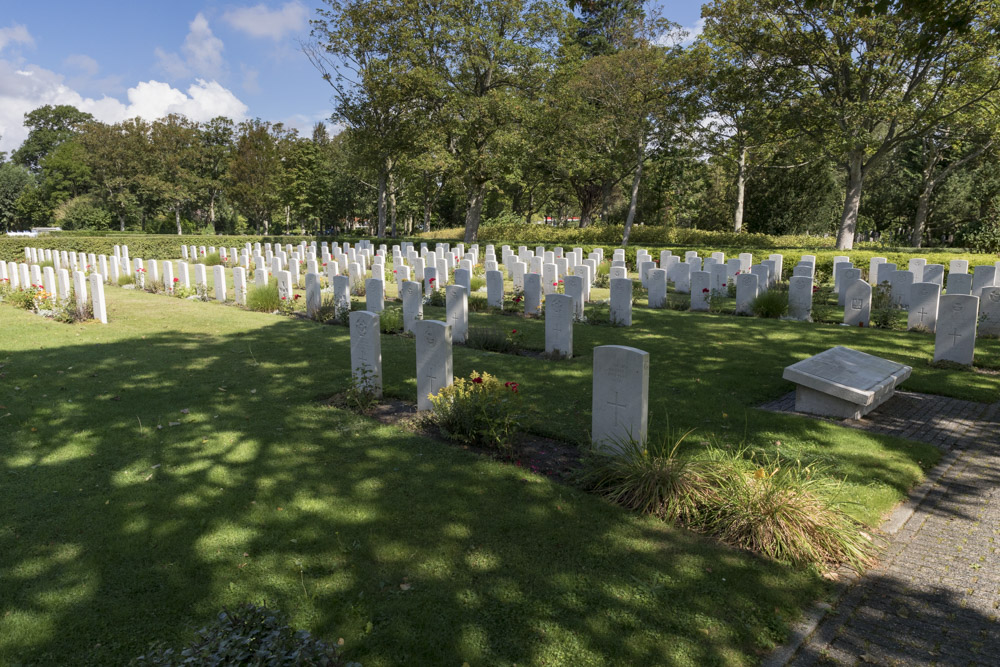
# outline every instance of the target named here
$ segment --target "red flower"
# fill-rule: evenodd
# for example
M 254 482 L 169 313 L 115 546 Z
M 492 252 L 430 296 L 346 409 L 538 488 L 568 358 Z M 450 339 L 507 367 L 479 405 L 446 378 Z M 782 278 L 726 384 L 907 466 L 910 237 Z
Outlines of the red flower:
M 437 280 L 434 278 L 430 278 L 429 281 L 431 283 L 433 283 Z
M 286 296 L 282 296 L 281 299 L 282 300 L 286 300 L 287 298 Z
M 557 282 L 553 282 L 553 286 L 555 287 L 559 285 L 558 284 Z
M 517 333 L 517 330 L 515 329 L 510 333 L 515 334 Z
M 724 288 L 727 287 L 727 284 L 724 283 L 720 286 Z
M 708 293 L 710 290 L 707 288 L 703 288 L 702 292 L 704 293 Z
M 178 281 L 179 283 L 179 278 L 175 278 L 177 277 L 173 278 L 173 282 L 177 283 Z
M 294 300 L 298 300 L 301 296 L 302 295 L 296 294 L 295 294 L 293 298 Z
M 473 379 L 472 382 L 476 384 L 481 384 L 483 383 L 483 379 L 481 377 L 477 377 Z

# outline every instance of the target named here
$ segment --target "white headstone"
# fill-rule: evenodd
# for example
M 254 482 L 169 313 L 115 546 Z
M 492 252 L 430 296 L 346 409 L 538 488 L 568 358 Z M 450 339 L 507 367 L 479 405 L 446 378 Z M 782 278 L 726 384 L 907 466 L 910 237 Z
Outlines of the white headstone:
M 1000 286 L 989 286 L 982 289 L 979 296 L 978 336 L 991 336 L 996 337 L 1000 336 Z
M 947 293 L 954 295 L 972 295 L 972 290 L 973 277 L 971 274 L 959 272 L 953 272 L 948 274 L 947 281 Z
M 856 280 L 847 286 L 845 294 L 845 310 L 843 323 L 850 326 L 863 327 L 870 327 L 871 311 L 872 286 L 863 280 Z
M 632 326 L 632 280 L 625 278 L 612 278 L 610 281 L 610 319 L 612 324 L 616 326 Z
M 233 270 L 234 292 L 234 301 L 239 305 L 245 306 L 247 301 L 247 269 L 243 267 L 237 267 Z
M 306 313 L 309 318 L 315 318 L 322 305 L 322 296 L 320 276 L 317 272 L 307 272 L 305 275 L 305 287 Z M 352 340 L 352 349 L 353 347 L 353 338 Z
M 353 311 L 349 316 L 350 343 L 352 374 L 355 382 L 362 388 L 378 397 L 382 397 L 382 371 L 380 333 L 380 314 L 368 311 Z M 310 274 L 307 274 L 307 289 Z
M 691 287 L 690 310 L 695 311 L 708 311 L 710 307 L 711 287 L 710 289 L 711 273 L 703 271 L 695 271 L 691 273 Z
M 649 353 L 631 347 L 612 345 L 594 347 L 593 354 L 592 409 L 592 444 L 600 451 L 613 454 L 620 450 L 620 444 L 630 441 L 645 443 L 647 431 L 649 365 Z
M 941 287 L 937 283 L 917 282 L 912 285 L 910 296 L 910 306 L 908 316 L 908 328 L 931 332 L 935 332 L 938 312 Z
M 403 307 L 403 322 L 404 332 L 414 332 L 416 323 L 422 319 L 422 296 L 421 283 L 416 281 L 404 281 L 401 287 L 400 291 Z
M 935 351 L 933 361 L 949 361 L 970 366 L 974 360 L 975 343 L 979 310 L 979 298 L 971 295 L 957 294 L 946 294 L 940 298 L 938 318 L 935 336 Z
M 464 343 L 467 337 L 468 325 L 468 290 L 461 284 L 446 286 L 446 321 L 452 329 L 452 339 L 454 343 Z
M 453 383 L 452 340 L 451 327 L 445 322 L 430 320 L 422 320 L 415 323 L 417 394 L 417 410 L 430 410 L 433 406 L 429 398 Z
M 813 280 L 811 276 L 793 276 L 789 282 L 788 319 L 804 321 L 811 321 L 811 314 L 813 291 Z
M 652 269 L 648 274 L 648 306 L 651 308 L 665 308 L 667 305 L 667 271 L 661 268 L 659 269 Z
M 486 277 L 487 295 L 487 305 L 492 308 L 503 309 L 504 292 L 503 277 L 502 271 L 494 270 L 487 270 L 485 273 Z
M 226 270 L 223 265 L 216 265 L 213 267 L 214 275 L 214 285 L 216 300 L 224 303 L 227 299 L 227 291 Z
M 536 273 L 530 273 L 525 275 L 524 301 L 524 309 L 525 315 L 538 315 L 541 310 L 541 301 L 542 295 L 541 276 Z
M 740 273 L 736 278 L 736 314 L 749 315 L 753 314 L 752 305 L 758 294 L 758 276 L 751 273 Z
M 94 319 L 106 324 L 108 323 L 104 289 L 104 285 L 99 275 L 95 273 L 90 275 L 90 281 L 92 306 Z

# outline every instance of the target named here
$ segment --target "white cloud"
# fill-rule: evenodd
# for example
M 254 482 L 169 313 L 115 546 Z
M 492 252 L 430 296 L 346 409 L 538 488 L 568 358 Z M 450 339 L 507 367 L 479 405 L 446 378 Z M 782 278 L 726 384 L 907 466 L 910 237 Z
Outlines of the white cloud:
M 90 113 L 103 122 L 113 123 L 138 116 L 151 120 L 173 113 L 180 113 L 195 121 L 205 121 L 220 115 L 239 121 L 245 119 L 248 108 L 235 94 L 217 82 L 199 78 L 184 91 L 155 80 L 141 82 L 127 90 L 127 102 L 107 95 L 97 98 L 82 95 L 66 83 L 62 75 L 34 65 L 21 66 L 0 58 L 0 150 L 10 151 L 18 147 L 28 135 L 23 123 L 23 114 L 44 105 L 68 104 Z
M 0 52 L 9 44 L 22 44 L 30 46 L 34 44 L 34 40 L 24 25 L 17 24 L 13 24 L 9 27 L 0 28 Z
M 259 4 L 252 7 L 244 7 L 228 11 L 221 17 L 233 28 L 256 38 L 268 38 L 277 41 L 290 34 L 302 31 L 307 27 L 308 8 L 300 2 L 295 0 L 285 3 L 280 9 L 271 10 L 264 4 Z
M 154 51 L 160 67 L 171 77 L 179 79 L 195 75 L 211 79 L 221 78 L 226 70 L 222 53 L 224 49 L 223 41 L 215 36 L 204 14 L 199 12 L 189 25 L 189 31 L 180 49 L 181 54 L 165 51 L 158 47 Z
M 63 62 L 65 66 L 79 71 L 88 76 L 95 76 L 99 70 L 99 66 L 96 60 L 89 56 L 82 54 L 73 54 L 65 58 Z
M 261 92 L 261 88 L 259 84 L 259 71 L 244 64 L 241 64 L 241 70 L 243 74 L 242 87 L 246 92 L 253 94 L 257 94 Z
M 658 44 L 665 46 L 680 46 L 684 47 L 691 46 L 703 33 L 706 22 L 704 18 L 699 18 L 693 26 L 682 27 L 678 30 L 668 32 L 663 34 L 656 40 Z

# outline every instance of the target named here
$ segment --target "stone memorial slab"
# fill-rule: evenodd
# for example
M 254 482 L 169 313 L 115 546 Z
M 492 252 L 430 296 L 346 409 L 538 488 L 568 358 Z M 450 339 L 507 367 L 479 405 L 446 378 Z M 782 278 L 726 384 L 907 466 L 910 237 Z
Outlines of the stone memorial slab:
M 962 294 L 946 294 L 940 298 L 937 325 L 935 335 L 935 350 L 933 362 L 948 361 L 970 366 L 974 360 L 975 344 L 979 311 L 979 297 Z
M 613 345 L 595 347 L 593 351 L 592 416 L 591 438 L 596 450 L 615 455 L 621 451 L 621 445 L 630 441 L 644 443 L 647 435 L 648 405 L 648 392 L 650 365 L 649 353 L 632 347 Z
M 924 258 L 913 258 L 908 261 L 908 269 L 913 275 L 914 283 L 924 282 L 923 277 L 924 268 L 927 264 L 927 260 Z
M 951 260 L 949 263 L 949 273 L 962 273 L 960 274 L 968 273 L 968 269 L 969 265 L 967 260 Z
M 882 284 L 884 283 L 891 284 L 891 280 L 890 277 L 892 273 L 897 270 L 897 264 L 885 262 L 877 265 L 877 269 L 876 284 Z
M 308 318 L 315 319 L 319 311 L 322 304 L 322 298 L 320 277 L 318 273 L 308 271 L 305 275 L 305 290 L 306 312 Z
M 943 288 L 944 284 L 944 266 L 940 264 L 926 264 L 923 269 L 922 282 L 935 283 Z
M 671 265 L 668 270 L 668 281 L 673 283 L 675 291 L 679 293 L 690 293 L 691 290 L 690 285 L 692 265 L 687 263 L 679 262 Z
M 332 285 L 334 300 L 334 306 L 336 317 L 340 318 L 351 311 L 350 280 L 349 276 L 343 275 L 339 275 L 334 277 Z
M 838 305 L 842 307 L 845 306 L 846 291 L 846 287 L 855 281 L 861 279 L 861 270 L 853 268 L 842 263 L 837 268 L 841 268 L 840 275 L 841 280 L 838 289 Z
M 909 300 L 910 294 L 914 280 L 912 272 L 906 271 L 901 271 L 897 270 L 892 272 L 889 277 L 890 281 L 891 299 L 893 304 L 903 309 L 909 309 Z
M 991 265 L 981 265 L 975 267 L 973 271 L 973 281 L 971 290 L 971 294 L 978 296 L 983 288 L 997 285 L 997 270 L 995 266 Z
M 564 279 L 564 293 L 573 299 L 573 318 L 576 320 L 582 320 L 584 316 L 584 304 L 585 300 L 584 283 L 584 279 L 579 276 L 566 276 Z
M 417 409 L 423 411 L 433 408 L 430 398 L 446 387 L 453 384 L 452 334 L 450 326 L 445 322 L 430 320 L 423 320 L 415 322 L 417 395 Z
M 796 384 L 795 410 L 800 412 L 847 419 L 859 419 L 882 404 L 892 396 L 896 388 L 911 375 L 912 368 L 846 347 L 838 346 L 784 368 L 783 378 Z M 859 280 L 863 284 L 870 290 L 871 286 Z

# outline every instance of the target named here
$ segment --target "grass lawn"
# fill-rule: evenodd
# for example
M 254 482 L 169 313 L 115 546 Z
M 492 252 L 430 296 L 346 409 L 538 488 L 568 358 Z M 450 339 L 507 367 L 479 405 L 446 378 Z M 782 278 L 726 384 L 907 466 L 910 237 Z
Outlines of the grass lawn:
M 348 386 L 349 353 L 347 329 L 108 287 L 110 325 L 64 325 L 0 305 L 0 503 L 0 663 L 119 664 L 139 655 L 151 640 L 182 641 L 226 605 L 265 600 L 288 614 L 293 624 L 332 640 L 344 637 L 346 656 L 367 666 L 409 664 L 752 664 L 785 637 L 787 623 L 825 589 L 819 575 L 771 563 L 625 511 L 546 478 L 332 408 L 321 401 Z M 576 442 L 586 441 L 589 424 L 591 348 L 600 344 L 627 344 L 651 351 L 650 407 L 653 433 L 670 427 L 699 429 L 691 447 L 708 440 L 748 445 L 763 452 L 825 463 L 828 473 L 843 479 L 852 514 L 873 525 L 939 457 L 935 449 L 803 418 L 759 412 L 752 407 L 791 390 L 779 377 L 785 365 L 839 343 L 915 366 L 906 388 L 980 400 L 996 400 L 1000 376 L 930 368 L 931 336 L 637 308 L 632 329 L 579 325 L 575 329 L 576 359 L 558 362 L 455 347 L 455 374 L 483 370 L 520 383 L 529 412 L 526 429 Z M 401 336 L 383 336 L 383 362 L 387 394 L 415 400 L 413 341 Z M 543 347 L 543 321 L 473 313 L 473 323 L 522 329 L 526 347 Z M 978 355 L 997 359 L 998 341 L 982 341 Z M 425 307 L 425 318 L 443 318 L 443 309 Z

